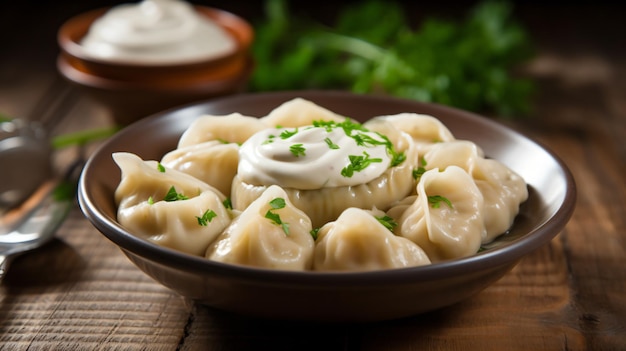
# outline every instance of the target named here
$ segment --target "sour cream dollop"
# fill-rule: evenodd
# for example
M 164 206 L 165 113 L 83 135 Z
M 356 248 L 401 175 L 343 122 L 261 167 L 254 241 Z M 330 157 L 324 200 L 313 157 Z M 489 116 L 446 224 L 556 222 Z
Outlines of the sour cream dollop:
M 379 134 L 362 129 L 354 129 L 345 124 L 332 123 L 325 126 L 309 126 L 297 128 L 275 128 L 259 131 L 241 145 L 239 156 L 238 174 L 244 182 L 255 185 L 269 185 L 276 184 L 286 188 L 307 190 L 364 184 L 380 176 L 389 168 L 392 161 L 390 141 Z
M 136 4 L 124 4 L 113 7 L 93 23 L 81 44 L 86 54 L 98 59 L 123 63 L 156 64 L 171 64 L 192 62 L 219 57 L 236 49 L 236 40 L 221 27 L 205 16 L 197 12 L 192 5 L 183 1 L 175 0 L 144 0 Z

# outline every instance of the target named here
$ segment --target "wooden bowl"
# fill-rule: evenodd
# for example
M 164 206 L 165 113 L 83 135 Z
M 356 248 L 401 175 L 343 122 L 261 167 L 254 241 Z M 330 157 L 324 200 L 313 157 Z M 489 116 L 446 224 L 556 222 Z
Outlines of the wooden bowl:
M 236 41 L 236 49 L 212 59 L 174 64 L 147 64 L 113 62 L 91 57 L 83 49 L 80 43 L 94 21 L 105 13 L 109 8 L 90 11 L 71 18 L 60 27 L 57 38 L 61 52 L 57 60 L 57 69 L 66 79 L 80 88 L 88 95 L 109 108 L 116 122 L 125 125 L 151 114 L 165 109 L 194 101 L 237 93 L 244 90 L 253 67 L 250 51 L 250 46 L 253 39 L 253 29 L 247 21 L 229 12 L 204 6 L 195 6 L 198 12 L 209 18 L 228 32 Z

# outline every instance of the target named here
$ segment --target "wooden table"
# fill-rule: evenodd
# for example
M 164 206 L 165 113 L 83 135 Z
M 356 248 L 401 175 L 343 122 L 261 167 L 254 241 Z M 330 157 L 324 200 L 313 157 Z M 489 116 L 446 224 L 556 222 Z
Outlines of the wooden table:
M 503 122 L 544 144 L 562 158 L 574 174 L 578 187 L 578 204 L 570 223 L 551 243 L 524 258 L 510 273 L 475 297 L 445 309 L 406 319 L 373 324 L 329 326 L 248 319 L 189 303 L 137 270 L 112 243 L 97 232 L 75 207 L 50 244 L 16 259 L 0 288 L 0 350 L 308 350 L 620 350 L 626 350 L 626 181 L 626 54 L 624 6 L 601 4 L 597 5 L 522 7 L 520 14 L 539 43 L 539 54 L 528 70 L 540 83 L 541 89 L 532 119 Z M 11 116 L 52 121 L 51 135 L 111 124 L 110 118 L 102 108 L 89 101 L 58 77 L 54 64 L 56 53 L 54 31 L 64 19 L 93 5 L 70 2 L 66 7 L 27 1 L 0 7 L 0 111 Z M 70 149 L 57 153 L 56 161 L 60 164 L 72 157 L 77 150 Z M 36 20 L 37 26 L 26 25 L 25 18 Z

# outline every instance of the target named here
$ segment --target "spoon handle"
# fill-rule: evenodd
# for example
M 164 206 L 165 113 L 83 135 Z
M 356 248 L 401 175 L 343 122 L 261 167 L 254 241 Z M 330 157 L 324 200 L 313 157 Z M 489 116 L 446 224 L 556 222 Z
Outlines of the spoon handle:
M 8 267 L 8 256 L 6 255 L 0 255 L 0 282 L 2 282 Z

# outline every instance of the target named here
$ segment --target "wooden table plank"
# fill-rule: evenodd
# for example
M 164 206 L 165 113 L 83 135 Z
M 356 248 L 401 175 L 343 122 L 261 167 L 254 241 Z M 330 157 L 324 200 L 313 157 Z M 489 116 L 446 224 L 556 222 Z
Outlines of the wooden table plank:
M 146 345 L 159 346 L 152 349 L 170 350 L 182 337 L 189 312 L 182 298 L 156 283 L 140 271 L 123 256 L 119 249 L 87 224 L 77 208 L 60 229 L 54 242 L 45 247 L 16 259 L 2 287 L 0 311 L 0 328 L 3 332 L 0 338 L 0 345 L 10 350 L 96 349 L 105 343 L 109 349 L 117 348 L 138 349 Z M 33 277 L 32 272 L 40 273 Z

